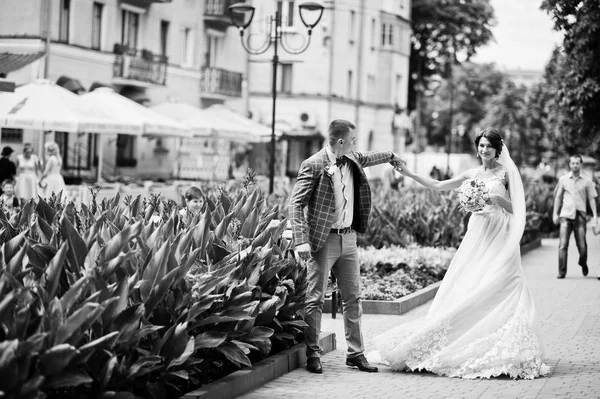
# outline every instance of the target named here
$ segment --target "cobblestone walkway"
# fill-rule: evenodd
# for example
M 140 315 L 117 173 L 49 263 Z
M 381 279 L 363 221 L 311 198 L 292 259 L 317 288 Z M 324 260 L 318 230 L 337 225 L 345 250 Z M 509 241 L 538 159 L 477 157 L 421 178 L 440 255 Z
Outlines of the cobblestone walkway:
M 600 282 L 596 278 L 600 270 L 600 240 L 588 230 L 589 258 L 590 274 L 584 279 L 577 263 L 577 255 L 574 240 L 570 245 L 568 278 L 561 280 L 556 279 L 558 239 L 544 239 L 541 247 L 524 256 L 523 264 L 529 284 L 535 298 L 542 329 L 546 353 L 546 363 L 554 369 L 550 376 L 534 380 L 512 380 L 508 378 L 496 378 L 488 380 L 469 380 L 441 377 L 428 373 L 394 373 L 385 367 L 380 367 L 380 373 L 363 373 L 345 366 L 343 327 L 341 318 L 332 321 L 330 314 L 323 317 L 323 330 L 336 332 L 339 349 L 322 357 L 324 373 L 320 375 L 310 374 L 304 369 L 298 369 L 277 379 L 241 397 L 245 399 L 282 398 L 339 399 L 346 398 L 431 398 L 436 399 L 453 398 L 488 398 L 492 399 L 513 398 L 600 398 Z M 425 314 L 430 304 L 426 304 L 402 316 L 368 315 L 363 316 L 363 328 L 367 352 L 372 348 L 371 343 L 374 336 L 392 327 Z

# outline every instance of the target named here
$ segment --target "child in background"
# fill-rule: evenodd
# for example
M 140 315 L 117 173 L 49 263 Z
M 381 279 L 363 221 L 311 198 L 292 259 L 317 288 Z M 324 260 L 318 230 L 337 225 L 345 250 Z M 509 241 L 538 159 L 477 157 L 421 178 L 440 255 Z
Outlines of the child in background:
M 2 203 L 2 210 L 9 218 L 17 212 L 19 208 L 19 199 L 15 196 L 14 185 L 14 181 L 10 179 L 7 179 L 2 182 L 2 189 L 3 193 L 0 196 L 0 200 Z
M 204 194 L 200 188 L 192 186 L 187 189 L 184 196 L 185 200 L 185 208 L 179 211 L 182 221 L 184 225 L 188 225 L 196 214 L 200 212 L 204 204 Z

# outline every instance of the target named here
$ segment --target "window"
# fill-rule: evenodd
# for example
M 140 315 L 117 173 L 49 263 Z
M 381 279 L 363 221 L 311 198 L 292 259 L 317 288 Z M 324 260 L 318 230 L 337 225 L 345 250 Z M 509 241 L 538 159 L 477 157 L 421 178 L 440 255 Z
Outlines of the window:
M 184 28 L 182 31 L 182 58 L 181 56 L 182 61 L 182 65 L 188 66 L 192 66 L 194 61 L 193 58 L 193 33 L 192 29 L 188 28 Z
M 138 43 L 139 19 L 139 14 L 133 12 L 128 10 L 122 10 L 122 22 L 121 43 L 125 46 L 133 49 L 137 49 Z
M 356 12 L 353 10 L 350 11 L 349 30 L 349 41 L 350 43 L 354 43 L 355 39 L 356 23 Z
M 93 3 L 92 22 L 92 42 L 91 46 L 93 49 L 100 50 L 102 45 L 102 30 L 103 10 L 104 4 L 96 2 Z
M 59 41 L 61 42 L 68 43 L 69 39 L 69 34 L 70 12 L 70 0 L 61 0 L 60 6 L 59 21 Z
M 2 128 L 1 131 L 1 137 L 0 141 L 2 141 L 2 143 L 12 143 L 16 144 L 23 143 L 23 129 Z
M 279 14 L 282 19 L 282 26 L 293 27 L 294 23 L 294 0 L 281 0 L 277 2 L 277 10 Z
M 208 39 L 208 49 L 207 53 L 206 66 L 211 67 L 215 67 L 217 63 L 217 51 L 219 44 L 219 37 L 215 36 L 209 36 Z
M 87 133 L 80 133 L 76 135 L 71 133 L 57 131 L 55 134 L 55 141 L 59 146 L 63 161 L 63 169 L 75 169 L 90 170 L 92 162 L 94 135 Z
M 136 166 L 137 163 L 134 157 L 135 140 L 135 136 L 130 135 L 118 134 L 117 139 L 117 147 L 116 166 L 120 166 L 131 167 Z
M 163 57 L 167 57 L 168 40 L 169 26 L 170 25 L 168 21 L 162 20 L 161 19 L 160 32 L 160 48 L 161 54 Z
M 376 45 L 376 27 L 377 27 L 375 18 L 372 18 L 371 23 L 371 50 L 374 50 Z
M 346 96 L 349 100 L 350 99 L 352 98 L 353 88 L 353 72 L 350 70 L 348 70 L 347 77 L 347 92 Z
M 292 68 L 293 64 L 289 63 L 288 64 L 284 63 L 280 63 L 278 67 L 278 72 L 277 70 L 278 75 L 277 90 L 280 93 L 288 93 L 288 94 L 292 92 L 292 80 L 293 76 L 292 72 L 293 70 Z
M 382 24 L 381 39 L 381 43 L 382 47 L 389 47 L 393 46 L 394 38 L 394 26 L 391 24 L 384 24 L 386 23 Z

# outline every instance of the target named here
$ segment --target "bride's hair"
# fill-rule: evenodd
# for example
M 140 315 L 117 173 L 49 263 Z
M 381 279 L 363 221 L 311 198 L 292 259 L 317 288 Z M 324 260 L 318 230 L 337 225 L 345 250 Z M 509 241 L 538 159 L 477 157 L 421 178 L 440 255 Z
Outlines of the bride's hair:
M 496 151 L 496 159 L 500 156 L 503 146 L 503 140 L 501 135 L 497 129 L 491 128 L 486 128 L 476 135 L 474 142 L 476 150 L 478 148 L 480 140 L 485 137 Z

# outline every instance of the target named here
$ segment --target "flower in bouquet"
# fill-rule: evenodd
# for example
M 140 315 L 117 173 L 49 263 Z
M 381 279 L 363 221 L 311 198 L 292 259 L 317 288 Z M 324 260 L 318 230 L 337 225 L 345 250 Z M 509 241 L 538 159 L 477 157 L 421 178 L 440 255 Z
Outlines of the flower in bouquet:
M 466 212 L 477 212 L 482 210 L 487 205 L 491 205 L 491 200 L 488 189 L 483 181 L 476 179 L 469 179 L 464 181 L 458 190 L 458 194 L 460 206 L 461 209 Z

